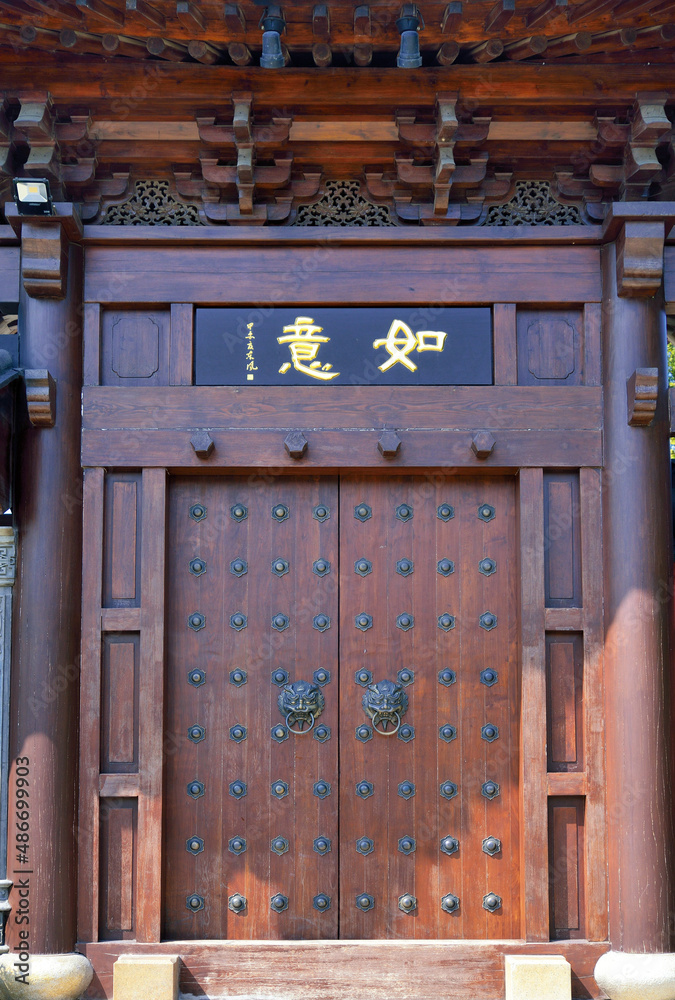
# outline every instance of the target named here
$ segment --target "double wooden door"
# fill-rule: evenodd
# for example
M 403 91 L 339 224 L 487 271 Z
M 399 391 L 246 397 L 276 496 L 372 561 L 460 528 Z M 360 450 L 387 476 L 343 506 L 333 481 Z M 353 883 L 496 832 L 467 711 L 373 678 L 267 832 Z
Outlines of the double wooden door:
M 163 937 L 173 939 L 428 938 L 508 939 L 520 937 L 519 692 L 515 486 L 513 477 L 465 478 L 431 474 L 418 476 L 180 477 L 170 480 L 164 831 Z

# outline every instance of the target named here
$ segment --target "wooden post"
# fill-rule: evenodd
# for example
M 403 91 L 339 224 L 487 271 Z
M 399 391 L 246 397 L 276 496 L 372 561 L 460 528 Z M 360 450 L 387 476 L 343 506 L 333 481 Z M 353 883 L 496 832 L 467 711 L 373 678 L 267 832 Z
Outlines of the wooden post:
M 81 364 L 80 312 L 82 260 L 81 248 L 68 242 L 62 219 L 45 219 L 42 248 L 54 243 L 53 276 L 41 286 L 29 283 L 25 244 L 22 294 L 21 363 L 24 368 L 48 369 L 56 384 L 56 411 L 54 427 L 25 426 L 19 438 L 16 509 L 19 542 L 13 635 L 10 749 L 8 872 L 14 883 L 7 938 L 12 952 L 20 948 L 19 930 L 28 926 L 31 954 L 51 954 L 73 951 L 76 939 L 77 830 L 75 817 L 77 776 L 82 497 L 79 455 Z M 29 789 L 28 839 L 17 836 L 17 786 Z M 21 879 L 27 880 L 30 925 L 16 923 L 20 902 L 17 886 Z M 27 847 L 23 865 L 17 842 Z M 40 275 L 49 270 L 42 264 Z
M 671 517 L 665 329 L 660 291 L 652 298 L 620 295 L 617 286 L 616 248 L 613 243 L 603 249 L 603 309 L 605 426 L 604 514 L 605 536 L 605 735 L 607 759 L 607 783 L 610 940 L 615 951 L 656 953 L 670 951 L 669 918 L 671 903 L 671 851 L 670 780 L 668 758 L 668 695 Z M 658 367 L 659 389 L 655 420 L 648 426 L 628 426 L 627 383 L 636 368 Z

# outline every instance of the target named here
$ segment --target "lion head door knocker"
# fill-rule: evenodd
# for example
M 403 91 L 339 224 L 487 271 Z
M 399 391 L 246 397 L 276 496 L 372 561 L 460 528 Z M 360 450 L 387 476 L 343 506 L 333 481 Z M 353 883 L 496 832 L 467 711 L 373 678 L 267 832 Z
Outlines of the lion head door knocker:
M 373 727 L 376 733 L 386 736 L 391 736 L 397 733 L 401 724 L 401 718 L 408 709 L 408 697 L 401 685 L 389 680 L 384 680 L 369 685 L 362 699 L 363 709 L 372 721 Z
M 325 706 L 325 698 L 319 686 L 307 681 L 300 680 L 293 683 L 285 684 L 278 697 L 278 706 L 281 713 L 285 718 L 287 727 L 290 732 L 297 735 L 307 734 L 313 729 L 316 719 L 322 712 Z

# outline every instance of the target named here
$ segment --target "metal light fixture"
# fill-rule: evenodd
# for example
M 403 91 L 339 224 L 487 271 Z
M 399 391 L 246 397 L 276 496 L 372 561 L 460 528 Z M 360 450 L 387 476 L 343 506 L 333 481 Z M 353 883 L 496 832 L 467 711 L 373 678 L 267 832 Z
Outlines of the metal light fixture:
M 13 178 L 13 196 L 19 215 L 26 216 L 41 216 L 53 214 L 53 205 L 49 182 L 47 179 L 21 178 Z
M 283 68 L 285 63 L 280 36 L 286 27 L 281 7 L 277 5 L 272 5 L 267 7 L 260 22 L 260 26 L 263 30 L 262 41 L 262 51 L 260 62 L 261 68 L 274 69 Z
M 419 46 L 419 30 L 424 27 L 424 22 L 417 4 L 411 3 L 406 3 L 402 6 L 400 15 L 396 22 L 396 26 L 401 36 L 400 48 L 397 57 L 397 66 L 401 68 L 419 68 L 423 64 Z

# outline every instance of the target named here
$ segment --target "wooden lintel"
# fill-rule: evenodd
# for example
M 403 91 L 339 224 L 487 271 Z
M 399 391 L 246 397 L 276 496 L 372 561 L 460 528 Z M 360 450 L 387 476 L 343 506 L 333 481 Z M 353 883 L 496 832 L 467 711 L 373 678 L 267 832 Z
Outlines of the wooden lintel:
M 105 632 L 132 632 L 140 630 L 141 622 L 140 608 L 106 608 L 101 610 L 101 630 Z
M 557 772 L 548 774 L 548 796 L 585 796 L 587 791 L 587 781 L 585 772 Z

